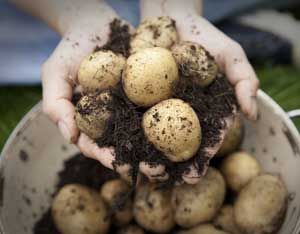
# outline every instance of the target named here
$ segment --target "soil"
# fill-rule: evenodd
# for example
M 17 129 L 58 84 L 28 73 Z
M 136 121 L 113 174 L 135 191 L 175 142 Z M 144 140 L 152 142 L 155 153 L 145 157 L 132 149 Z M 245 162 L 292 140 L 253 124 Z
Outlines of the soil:
M 210 158 L 205 151 L 207 147 L 211 147 L 220 141 L 220 133 L 226 126 L 224 118 L 233 115 L 234 107 L 237 105 L 233 89 L 223 75 L 219 74 L 215 81 L 208 87 L 202 88 L 185 77 L 181 77 L 180 83 L 175 88 L 174 93 L 174 97 L 179 98 L 189 103 L 196 112 L 201 124 L 202 132 L 202 143 L 195 157 L 185 162 L 179 163 L 174 163 L 170 161 L 148 141 L 144 135 L 141 125 L 143 115 L 146 110 L 138 107 L 128 100 L 120 84 L 116 90 L 112 90 L 113 98 L 112 108 L 113 116 L 109 123 L 106 131 L 103 137 L 97 140 L 99 147 L 111 146 L 115 147 L 116 160 L 114 162 L 114 166 L 122 165 L 126 163 L 130 164 L 132 168 L 131 174 L 134 180 L 137 174 L 139 162 L 145 162 L 154 167 L 160 164 L 165 165 L 166 171 L 169 175 L 169 180 L 163 185 L 173 185 L 175 181 L 181 180 L 182 174 L 188 171 L 191 164 L 194 164 L 198 170 L 199 174 L 202 174 L 204 167 L 208 165 Z
M 127 58 L 129 56 L 130 40 L 131 35 L 130 34 L 128 25 L 124 24 L 118 19 L 114 19 L 110 24 L 110 29 L 111 31 L 109 37 L 109 41 L 102 47 L 98 47 L 94 50 L 96 51 L 101 50 L 110 50 L 116 53 L 120 53 L 121 54 Z

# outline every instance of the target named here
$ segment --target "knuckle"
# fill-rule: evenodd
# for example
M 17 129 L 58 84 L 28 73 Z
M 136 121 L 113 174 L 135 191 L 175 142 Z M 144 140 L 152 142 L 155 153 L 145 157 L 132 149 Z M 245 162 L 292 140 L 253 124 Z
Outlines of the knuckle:
M 244 55 L 244 51 L 242 47 L 239 43 L 235 41 L 231 41 L 229 44 L 228 48 L 230 52 L 230 53 L 234 53 L 236 55 Z

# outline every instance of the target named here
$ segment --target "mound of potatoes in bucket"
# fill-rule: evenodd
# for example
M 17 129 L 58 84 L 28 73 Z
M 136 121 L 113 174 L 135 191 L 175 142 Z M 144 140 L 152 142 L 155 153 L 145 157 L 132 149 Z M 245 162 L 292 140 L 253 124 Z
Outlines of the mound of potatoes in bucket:
M 127 196 L 130 191 L 130 185 L 120 179 L 115 179 L 105 182 L 98 191 L 76 184 L 67 185 L 60 189 L 54 198 L 52 206 L 52 216 L 57 229 L 63 234 L 97 234 L 111 233 L 112 229 L 115 233 L 138 234 L 149 233 L 212 234 L 273 234 L 279 230 L 286 214 L 288 193 L 284 183 L 279 176 L 261 172 L 244 183 L 244 177 L 241 177 L 239 167 L 232 167 L 237 169 L 237 173 L 224 175 L 217 168 L 209 167 L 206 175 L 196 184 L 192 185 L 184 184 L 169 188 L 161 188 L 156 184 L 144 180 L 136 187 L 132 196 Z M 225 185 L 232 180 L 241 181 L 236 184 L 243 184 L 239 190 L 233 190 Z M 120 200 L 124 196 L 128 198 L 122 206 L 118 207 Z M 243 160 L 243 153 L 234 153 L 239 157 Z M 111 214 L 111 209 L 119 207 Z M 250 162 L 249 168 L 253 167 Z M 227 160 L 226 156 L 223 163 Z

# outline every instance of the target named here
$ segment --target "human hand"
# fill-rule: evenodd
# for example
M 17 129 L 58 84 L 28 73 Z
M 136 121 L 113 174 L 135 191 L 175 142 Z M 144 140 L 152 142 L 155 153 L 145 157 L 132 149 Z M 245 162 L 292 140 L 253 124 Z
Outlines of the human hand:
M 84 134 L 79 132 L 74 119 L 75 109 L 71 101 L 74 89 L 77 84 L 77 72 L 80 64 L 84 57 L 88 55 L 94 51 L 96 47 L 101 47 L 109 40 L 110 24 L 115 18 L 118 18 L 117 14 L 107 5 L 103 2 L 91 1 L 86 5 L 84 1 L 73 1 L 67 15 L 64 15 L 62 20 L 55 24 L 52 21 L 52 25 L 61 24 L 56 27 L 63 36 L 59 44 L 52 54 L 44 64 L 42 68 L 43 102 L 43 110 L 58 127 L 65 139 L 72 143 L 77 144 L 82 153 L 89 157 L 97 160 L 108 168 L 113 169 L 114 153 L 112 148 L 100 148 L 88 137 Z M 127 174 L 130 167 L 126 165 L 115 169 L 120 173 Z M 76 2 L 76 7 L 74 7 L 74 2 Z
M 213 55 L 221 71 L 225 74 L 229 81 L 233 86 L 242 112 L 251 120 L 256 120 L 257 114 L 256 94 L 259 86 L 259 82 L 254 71 L 247 58 L 241 46 L 220 31 L 200 15 L 201 7 L 199 4 L 200 1 L 190 0 L 186 1 L 174 0 L 153 0 L 155 1 L 141 0 L 141 10 L 142 20 L 147 18 L 165 15 L 169 16 L 176 21 L 176 25 L 180 40 L 183 41 L 189 41 L 199 43 Z M 206 151 L 210 157 L 213 157 L 219 149 L 230 126 L 232 122 L 232 118 L 226 118 L 227 128 L 222 131 L 220 138 L 220 142 L 213 147 L 206 149 Z M 195 166 L 193 165 L 188 173 L 184 174 L 182 178 L 185 182 L 193 184 L 198 182 L 201 176 Z

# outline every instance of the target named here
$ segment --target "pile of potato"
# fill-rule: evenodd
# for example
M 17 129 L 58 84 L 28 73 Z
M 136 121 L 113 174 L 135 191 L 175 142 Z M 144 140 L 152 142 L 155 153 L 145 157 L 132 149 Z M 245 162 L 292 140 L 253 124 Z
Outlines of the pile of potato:
M 201 142 L 201 125 L 197 115 L 189 103 L 173 97 L 174 88 L 181 78 L 189 79 L 200 87 L 205 87 L 215 80 L 218 72 L 218 67 L 213 57 L 199 44 L 191 42 L 179 42 L 175 22 L 168 16 L 145 20 L 137 29 L 130 42 L 130 54 L 128 58 L 108 50 L 101 50 L 88 55 L 81 63 L 78 74 L 78 81 L 83 91 L 84 96 L 77 103 L 75 119 L 79 130 L 93 139 L 99 139 L 104 133 L 109 121 L 112 117 L 114 108 L 112 91 L 121 85 L 128 99 L 137 106 L 143 108 L 144 114 L 141 126 L 145 136 L 150 143 L 170 160 L 174 162 L 180 162 L 185 161 L 193 157 L 199 149 Z
M 217 157 L 223 157 L 221 163 L 217 168 L 209 167 L 207 173 L 198 184 L 192 185 L 184 184 L 167 189 L 158 189 L 156 184 L 145 181 L 137 186 L 132 198 L 129 198 L 124 206 L 110 217 L 108 217 L 109 210 L 119 198 L 130 190 L 130 186 L 124 181 L 120 179 L 111 180 L 106 182 L 99 191 L 75 184 L 65 186 L 59 191 L 54 199 L 52 207 L 52 216 L 57 227 L 62 234 L 100 234 L 111 233 L 108 228 L 112 225 L 118 229 L 117 233 L 122 234 L 164 233 L 191 234 L 272 234 L 278 231 L 285 217 L 288 193 L 284 184 L 279 175 L 274 175 L 263 172 L 259 163 L 253 156 L 248 153 L 237 150 L 242 137 L 242 127 L 241 118 L 237 116 L 234 124 L 227 135 Z

